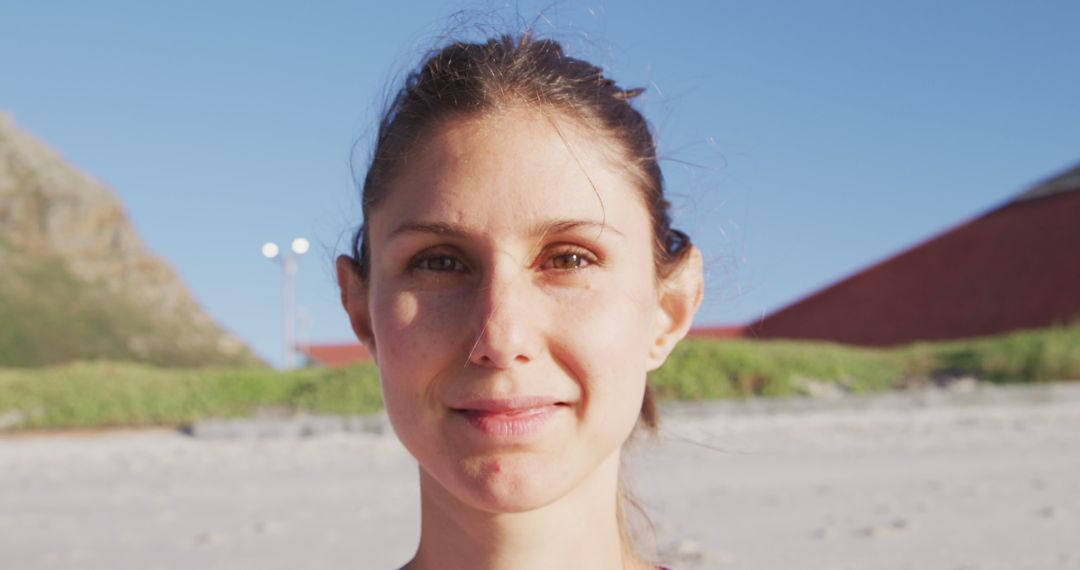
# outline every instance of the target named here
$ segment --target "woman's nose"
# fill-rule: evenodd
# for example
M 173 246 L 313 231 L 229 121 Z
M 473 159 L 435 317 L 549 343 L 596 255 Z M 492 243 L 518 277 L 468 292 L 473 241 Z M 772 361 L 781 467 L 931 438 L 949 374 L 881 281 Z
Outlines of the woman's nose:
M 538 328 L 540 324 L 539 315 L 534 314 L 537 306 L 531 290 L 527 272 L 519 267 L 504 267 L 493 270 L 477 291 L 475 298 L 473 321 L 476 333 L 469 348 L 468 363 L 489 368 L 505 369 L 530 362 L 536 357 L 539 346 Z

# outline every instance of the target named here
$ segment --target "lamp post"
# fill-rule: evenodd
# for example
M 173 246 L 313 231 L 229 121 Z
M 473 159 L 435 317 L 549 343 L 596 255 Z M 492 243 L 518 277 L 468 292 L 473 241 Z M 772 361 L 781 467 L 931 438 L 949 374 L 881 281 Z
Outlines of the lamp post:
M 310 250 L 310 243 L 305 238 L 296 238 L 291 243 L 291 252 L 283 252 L 274 242 L 268 242 L 263 245 L 261 250 L 264 257 L 268 259 L 278 261 L 283 265 L 283 365 L 285 369 L 291 369 L 295 367 L 295 351 L 293 335 L 294 316 L 294 277 L 297 271 L 299 258 Z

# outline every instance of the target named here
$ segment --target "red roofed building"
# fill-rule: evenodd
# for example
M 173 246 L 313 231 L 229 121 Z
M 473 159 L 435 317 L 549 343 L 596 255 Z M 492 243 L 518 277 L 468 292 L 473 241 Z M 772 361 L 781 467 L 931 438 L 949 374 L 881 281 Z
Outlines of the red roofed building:
M 321 366 L 333 368 L 339 368 L 371 360 L 371 356 L 363 345 L 358 342 L 347 342 L 349 343 L 317 344 L 298 345 L 297 350 L 305 357 L 308 366 Z
M 723 340 L 742 337 L 745 332 L 745 327 L 736 325 L 737 326 L 716 326 L 696 327 L 691 329 L 687 334 L 687 338 L 696 339 L 702 339 Z
M 883 261 L 746 326 L 746 337 L 824 340 L 857 345 L 894 345 L 920 340 L 941 340 L 991 335 L 1021 329 L 1067 324 L 1080 319 L 1080 165 L 1024 192 L 1006 204 Z

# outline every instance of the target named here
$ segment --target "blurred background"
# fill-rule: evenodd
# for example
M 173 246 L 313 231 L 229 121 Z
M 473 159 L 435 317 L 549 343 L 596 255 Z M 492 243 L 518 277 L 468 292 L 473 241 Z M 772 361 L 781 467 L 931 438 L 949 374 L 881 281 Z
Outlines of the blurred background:
M 264 241 L 285 246 L 298 236 L 312 242 L 296 277 L 297 341 L 328 342 L 351 340 L 332 276 L 332 257 L 347 250 L 350 233 L 359 222 L 358 190 L 385 95 L 426 51 L 450 36 L 474 37 L 530 25 L 567 43 L 572 53 L 601 64 L 623 85 L 648 88 L 640 104 L 657 131 L 678 222 L 700 244 L 709 260 L 709 289 L 700 325 L 744 325 L 892 254 L 996 207 L 1033 184 L 1067 169 L 1080 160 L 1080 80 L 1073 69 L 1080 42 L 1071 29 L 1080 12 L 1073 2 L 753 3 L 521 2 L 463 7 L 451 2 L 329 2 L 307 5 L 285 2 L 165 5 L 134 2 L 76 3 L 5 2 L 0 23 L 0 107 L 14 124 L 60 153 L 64 161 L 113 190 L 146 249 L 168 262 L 206 312 L 265 361 L 281 367 L 281 267 L 259 255 Z
M 16 566 L 48 568 L 200 568 L 395 567 L 411 554 L 417 533 L 416 467 L 383 417 L 377 371 L 354 339 L 341 308 L 332 266 L 360 222 L 359 189 L 384 101 L 427 51 L 448 41 L 530 28 L 562 41 L 570 53 L 603 66 L 622 86 L 647 89 L 637 103 L 655 128 L 676 221 L 706 254 L 708 291 L 694 330 L 650 381 L 662 403 L 662 435 L 632 448 L 628 471 L 654 524 L 656 556 L 678 568 L 967 569 L 1080 568 L 1080 323 L 1080 33 L 1080 3 L 1064 1 L 851 2 L 376 2 L 0 2 L 0 551 Z

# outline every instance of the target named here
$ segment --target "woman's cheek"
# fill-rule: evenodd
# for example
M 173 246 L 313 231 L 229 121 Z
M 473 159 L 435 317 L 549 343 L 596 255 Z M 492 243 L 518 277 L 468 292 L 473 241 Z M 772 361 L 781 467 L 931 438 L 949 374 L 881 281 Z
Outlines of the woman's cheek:
M 382 298 L 377 297 L 373 307 L 376 343 L 386 347 L 386 357 L 392 361 L 428 359 L 448 350 L 447 341 L 455 338 L 457 331 L 451 330 L 462 322 L 460 312 L 463 305 L 459 294 L 408 290 L 389 294 Z
M 639 308 L 623 303 L 612 302 L 612 298 L 619 295 L 598 295 L 590 306 L 574 313 L 573 326 L 566 327 L 561 349 L 554 353 L 561 354 L 565 369 L 573 370 L 584 395 L 584 404 L 579 415 L 584 443 L 597 454 L 605 456 L 624 442 L 637 422 L 644 393 L 646 376 L 646 361 L 641 358 L 643 339 Z
M 425 390 L 424 383 L 434 376 L 434 371 L 428 369 L 437 359 L 438 344 L 432 342 L 438 334 L 431 329 L 435 323 L 424 315 L 423 299 L 417 295 L 397 294 L 380 298 L 376 297 L 373 306 L 373 324 L 381 380 L 389 414 L 399 417 L 405 415 L 411 418 L 422 403 L 418 398 Z
M 422 295 L 405 292 L 399 292 L 380 298 L 375 296 L 373 306 L 373 322 L 379 359 L 380 378 L 387 413 L 396 434 L 411 453 L 423 455 L 425 445 L 430 444 L 431 434 L 425 432 L 434 403 L 428 400 L 433 391 L 431 384 L 438 376 L 439 363 L 446 359 L 445 334 L 439 331 L 440 323 L 431 314 L 431 304 L 438 307 L 439 303 L 431 303 Z
M 552 350 L 555 355 L 561 354 L 565 363 L 578 370 L 576 375 L 596 385 L 584 387 L 591 391 L 626 391 L 628 381 L 644 384 L 646 361 L 642 355 L 647 353 L 652 320 L 650 310 L 655 310 L 655 304 L 649 304 L 647 295 L 634 291 L 595 287 L 566 294 L 554 304 L 560 316 L 552 322 L 559 324 L 559 334 L 553 336 L 561 346 L 561 350 Z
M 648 335 L 656 308 L 655 291 L 650 282 L 636 275 L 608 274 L 590 281 L 577 288 L 570 288 L 554 293 L 554 305 L 563 315 L 557 322 L 574 325 L 567 328 L 567 332 L 576 331 L 591 344 L 610 344 L 611 348 L 640 349 Z

